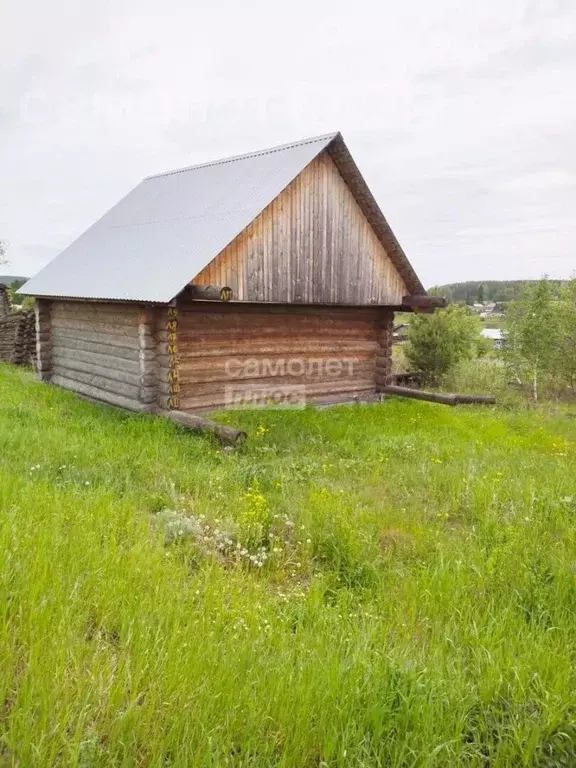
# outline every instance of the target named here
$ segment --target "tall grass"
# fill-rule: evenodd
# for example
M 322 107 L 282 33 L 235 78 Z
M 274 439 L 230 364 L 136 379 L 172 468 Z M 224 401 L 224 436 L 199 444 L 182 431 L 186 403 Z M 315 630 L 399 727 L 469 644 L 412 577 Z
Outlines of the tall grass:
M 220 414 L 247 429 L 251 439 L 241 452 L 224 452 L 214 443 L 180 432 L 170 423 L 81 402 L 74 395 L 34 382 L 29 374 L 6 367 L 0 370 L 0 754 L 7 765 L 258 766 L 573 766 L 576 723 L 574 692 L 575 616 L 576 421 L 568 415 L 443 407 L 391 399 L 373 406 Z

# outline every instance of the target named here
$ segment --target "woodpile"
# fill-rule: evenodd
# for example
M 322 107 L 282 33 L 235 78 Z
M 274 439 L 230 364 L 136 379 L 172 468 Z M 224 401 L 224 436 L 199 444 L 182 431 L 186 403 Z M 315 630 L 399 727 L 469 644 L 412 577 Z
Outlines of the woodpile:
M 34 363 L 36 347 L 35 334 L 35 320 L 33 311 L 24 311 L 16 314 L 17 320 L 16 330 L 11 362 L 18 365 L 31 365 Z
M 33 363 L 35 356 L 35 333 L 34 314 L 30 311 L 12 311 L 9 296 L 5 285 L 0 284 L 0 362 L 7 362 L 22 365 L 29 365 Z
M 7 286 L 4 284 L 0 284 L 0 319 L 5 317 L 10 314 L 11 308 L 11 304 L 8 292 Z

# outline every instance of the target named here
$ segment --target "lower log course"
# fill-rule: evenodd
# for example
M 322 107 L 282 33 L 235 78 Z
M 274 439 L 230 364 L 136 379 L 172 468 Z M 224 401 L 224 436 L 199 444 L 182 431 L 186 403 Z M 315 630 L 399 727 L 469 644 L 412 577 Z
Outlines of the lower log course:
M 75 359 L 71 354 L 58 351 L 53 354 L 52 361 L 52 365 L 55 370 L 57 367 L 66 369 L 71 373 L 77 371 L 86 374 L 92 374 L 98 376 L 104 377 L 110 380 L 138 386 L 140 382 L 139 374 L 133 370 L 124 370 L 108 366 L 104 366 Z
M 57 374 L 52 376 L 52 383 L 75 392 L 97 402 L 110 404 L 138 412 L 144 412 L 149 410 L 147 405 L 132 398 L 123 396 L 116 393 L 105 391 L 94 386 L 81 383 L 79 381 Z

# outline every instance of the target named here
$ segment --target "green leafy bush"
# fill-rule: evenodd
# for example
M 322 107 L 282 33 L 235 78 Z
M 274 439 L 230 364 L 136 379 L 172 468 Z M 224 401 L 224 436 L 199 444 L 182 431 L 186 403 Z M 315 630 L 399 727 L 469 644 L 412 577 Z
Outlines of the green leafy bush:
M 480 333 L 482 323 L 463 306 L 451 305 L 447 309 L 438 311 L 431 315 L 419 314 L 415 315 L 410 324 L 408 344 L 406 350 L 406 355 L 412 369 L 421 372 L 428 383 L 436 384 L 455 367 L 460 360 L 470 359 L 478 352 L 482 343 Z

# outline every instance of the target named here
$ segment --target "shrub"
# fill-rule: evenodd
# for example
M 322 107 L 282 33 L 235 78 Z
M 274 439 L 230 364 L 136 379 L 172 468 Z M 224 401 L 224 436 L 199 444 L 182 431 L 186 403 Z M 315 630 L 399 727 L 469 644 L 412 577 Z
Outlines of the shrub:
M 459 361 L 472 358 L 478 351 L 481 343 L 481 322 L 469 312 L 465 306 L 451 305 L 447 309 L 438 311 L 430 315 L 416 314 L 410 324 L 409 337 L 406 353 L 407 358 L 413 369 L 422 373 L 425 380 L 429 383 L 435 384 L 453 369 Z

